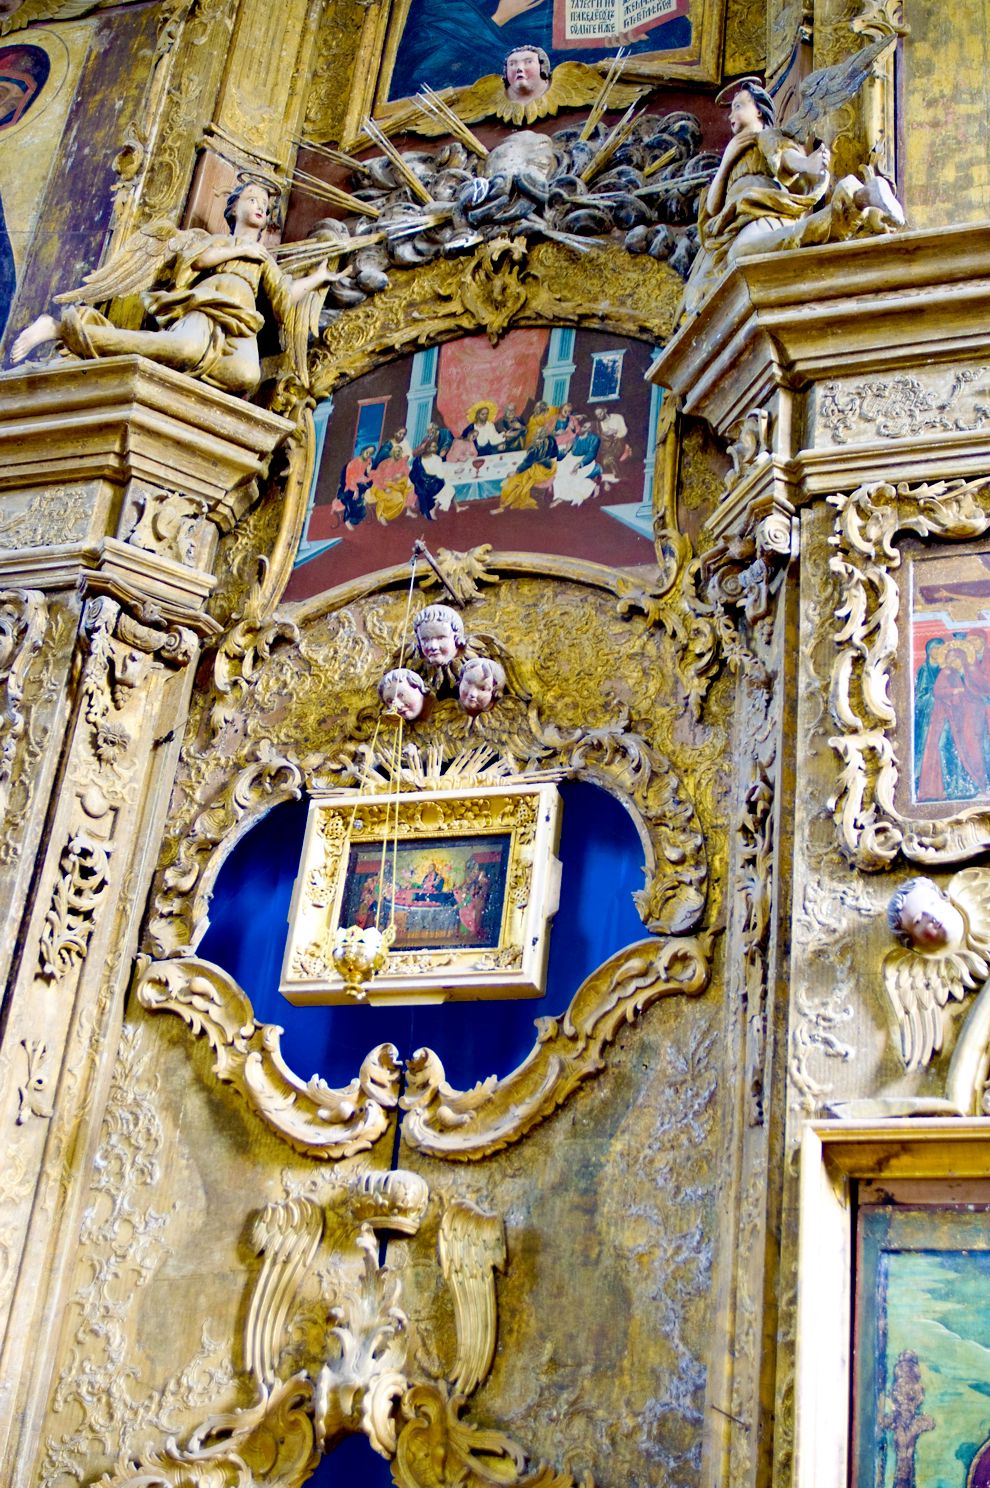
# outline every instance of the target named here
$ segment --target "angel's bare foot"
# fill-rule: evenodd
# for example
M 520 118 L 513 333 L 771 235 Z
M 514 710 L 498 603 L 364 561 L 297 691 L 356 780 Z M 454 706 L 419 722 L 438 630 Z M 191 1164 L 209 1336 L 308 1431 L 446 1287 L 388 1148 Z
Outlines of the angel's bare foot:
M 14 341 L 11 349 L 10 358 L 11 363 L 15 364 L 23 360 L 36 348 L 46 342 L 54 342 L 58 336 L 58 323 L 50 314 L 43 314 L 28 326 Z

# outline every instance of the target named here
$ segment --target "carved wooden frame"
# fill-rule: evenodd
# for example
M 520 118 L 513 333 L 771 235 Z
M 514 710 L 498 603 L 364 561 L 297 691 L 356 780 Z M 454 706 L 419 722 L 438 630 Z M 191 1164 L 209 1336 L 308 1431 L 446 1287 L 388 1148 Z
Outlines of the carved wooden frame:
M 334 934 L 341 925 L 350 851 L 360 843 L 416 843 L 442 836 L 444 840 L 504 836 L 509 839 L 497 944 L 490 948 L 390 950 L 385 967 L 366 984 L 363 993 L 369 1003 L 539 996 L 545 991 L 550 922 L 559 899 L 559 861 L 555 855 L 560 826 L 560 800 L 553 784 L 447 791 L 314 794 L 311 798 L 306 833 L 289 919 L 289 928 L 279 990 L 294 1004 L 345 1004 L 352 1000 L 332 960 Z
M 898 855 L 929 865 L 961 862 L 990 846 L 990 802 L 938 818 L 909 818 L 896 808 L 895 793 L 900 767 L 897 748 L 897 715 L 891 696 L 891 670 L 897 656 L 900 597 L 897 573 L 903 559 L 896 540 L 903 534 L 957 541 L 980 537 L 990 526 L 990 517 L 976 497 L 985 496 L 990 476 L 971 481 L 915 486 L 878 483 L 827 498 L 838 511 L 831 543 L 836 551 L 829 565 L 839 584 L 837 654 L 831 671 L 830 712 L 841 732 L 829 741 L 843 763 L 839 787 L 831 803 L 843 852 L 862 870 L 875 871 L 890 867 Z
M 855 1214 L 859 1186 L 870 1179 L 909 1181 L 919 1193 L 925 1184 L 943 1191 L 953 1180 L 984 1179 L 990 1170 L 990 1124 L 984 1119 L 910 1117 L 877 1121 L 811 1121 L 804 1126 L 801 1153 L 795 1401 L 795 1443 L 794 1488 L 847 1488 L 851 1466 L 849 1459 Z

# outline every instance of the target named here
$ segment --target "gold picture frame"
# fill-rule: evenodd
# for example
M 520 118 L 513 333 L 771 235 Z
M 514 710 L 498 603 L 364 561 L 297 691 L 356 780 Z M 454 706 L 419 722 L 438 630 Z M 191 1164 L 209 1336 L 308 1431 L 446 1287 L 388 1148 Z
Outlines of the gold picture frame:
M 280 990 L 293 1004 L 346 1004 L 355 999 L 334 967 L 332 952 L 338 930 L 353 925 L 363 930 L 393 926 L 394 935 L 385 966 L 365 984 L 364 999 L 371 1003 L 437 1003 L 449 1000 L 538 997 L 544 993 L 550 924 L 559 900 L 560 865 L 556 856 L 560 827 L 560 796 L 554 784 L 448 791 L 313 794 L 311 801 L 299 872 L 293 893 Z

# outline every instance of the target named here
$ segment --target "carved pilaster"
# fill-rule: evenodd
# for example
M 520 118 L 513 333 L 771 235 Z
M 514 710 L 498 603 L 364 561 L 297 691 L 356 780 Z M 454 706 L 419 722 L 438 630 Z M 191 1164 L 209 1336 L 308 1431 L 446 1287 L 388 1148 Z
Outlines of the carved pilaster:
M 9 974 L 5 994 L 0 1105 L 0 1476 L 9 1485 L 27 1483 L 79 1221 L 87 1172 L 102 1117 L 141 914 L 173 775 L 201 640 L 218 629 L 205 612 L 217 542 L 254 500 L 256 479 L 288 427 L 285 421 L 132 357 L 87 365 L 63 363 L 0 378 L 0 691 L 0 789 L 5 807 L 0 866 L 0 903 L 7 926 L 1 971 Z
M 727 952 L 727 1002 L 740 1073 L 725 1173 L 718 1317 L 725 1336 L 710 1377 L 706 1482 L 769 1482 L 766 1444 L 773 1438 L 775 1483 L 789 1476 L 794 1281 L 797 1117 L 808 1093 L 783 1068 L 788 1029 L 821 989 L 822 962 L 791 937 L 791 888 L 818 881 L 824 857 L 807 839 L 819 820 L 834 832 L 828 797 L 837 801 L 848 854 L 858 868 L 886 866 L 899 848 L 888 830 L 893 814 L 875 811 L 877 851 L 869 843 L 871 795 L 860 812 L 860 785 L 882 798 L 882 758 L 859 778 L 849 764 L 872 722 L 857 698 L 840 723 L 835 748 L 845 751 L 818 806 L 797 796 L 818 782 L 813 733 L 797 738 L 798 699 L 817 700 L 823 676 L 839 676 L 843 646 L 851 674 L 889 666 L 889 636 L 872 612 L 897 611 L 897 591 L 874 591 L 872 574 L 896 565 L 895 521 L 886 547 L 880 517 L 898 501 L 969 497 L 967 536 L 986 529 L 985 502 L 974 497 L 990 463 L 990 255 L 984 235 L 965 226 L 746 258 L 722 279 L 693 321 L 667 344 L 651 375 L 675 394 L 685 415 L 705 419 L 734 462 L 723 495 L 700 537 L 695 570 L 700 603 L 737 678 L 734 833 Z M 803 509 L 827 502 L 854 520 L 871 522 L 861 554 L 847 555 L 838 531 L 837 589 L 805 596 L 834 647 L 799 651 L 788 564 L 797 557 L 796 531 L 818 532 L 822 518 Z M 863 9 L 862 28 L 870 35 L 901 29 L 894 6 Z M 872 90 L 874 129 L 886 96 L 881 80 Z M 910 527 L 922 536 L 949 531 L 948 514 L 936 526 Z M 865 613 L 832 610 L 860 596 Z M 872 735 L 879 751 L 891 748 L 881 729 Z M 795 818 L 805 836 L 790 840 Z

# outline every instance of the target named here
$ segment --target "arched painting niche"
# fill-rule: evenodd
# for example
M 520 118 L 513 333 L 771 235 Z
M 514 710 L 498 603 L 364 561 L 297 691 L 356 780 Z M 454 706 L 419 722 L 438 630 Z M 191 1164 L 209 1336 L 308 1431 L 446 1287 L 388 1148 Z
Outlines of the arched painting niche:
M 511 331 L 494 347 L 479 333 L 400 357 L 338 389 L 316 410 L 317 460 L 295 565 L 284 599 L 305 600 L 366 574 L 408 560 L 414 539 L 463 552 L 486 542 L 502 551 L 555 554 L 627 569 L 654 564 L 653 521 L 657 429 L 662 393 L 644 380 L 654 352 L 647 342 L 583 328 L 545 326 Z

